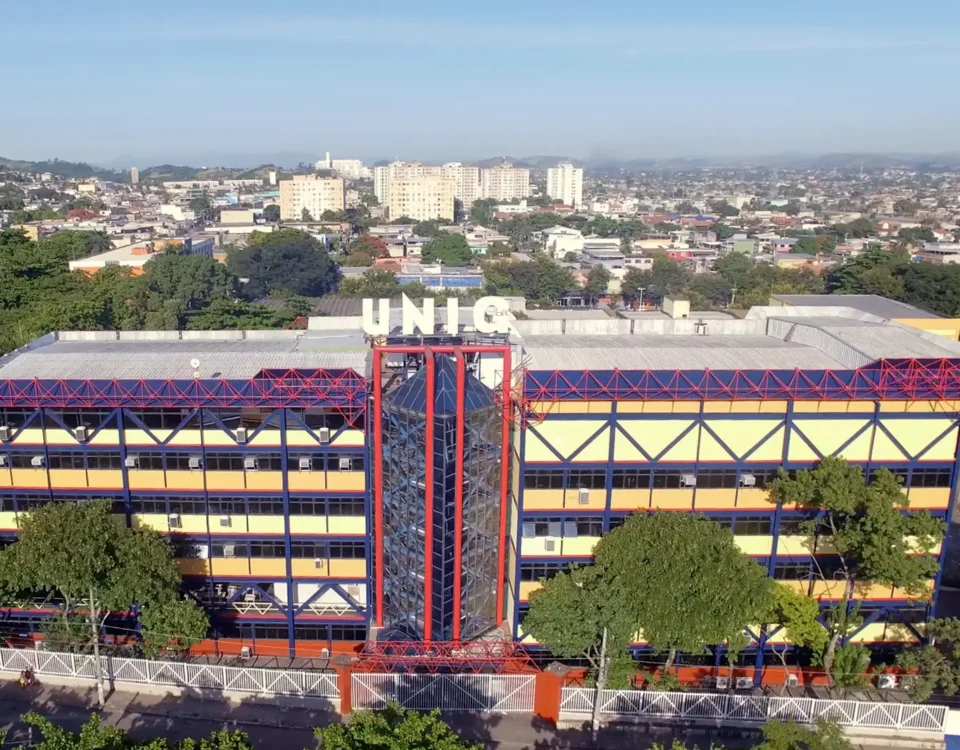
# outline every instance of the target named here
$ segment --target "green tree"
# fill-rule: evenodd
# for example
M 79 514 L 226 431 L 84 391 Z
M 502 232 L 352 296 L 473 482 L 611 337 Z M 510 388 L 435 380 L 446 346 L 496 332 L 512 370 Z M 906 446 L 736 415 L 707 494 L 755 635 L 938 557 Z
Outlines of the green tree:
M 731 205 L 726 200 L 712 202 L 710 205 L 711 211 L 717 214 L 721 217 L 734 217 L 739 215 L 740 211 Z
M 504 258 L 511 255 L 513 252 L 513 248 L 506 243 L 499 241 L 493 241 L 487 248 L 485 255 L 486 258 Z
M 567 251 L 564 255 L 563 262 L 568 263 L 574 263 L 578 262 L 580 258 L 579 254 L 573 251 Z
M 594 733 L 599 729 L 601 695 L 606 686 L 612 660 L 626 656 L 626 651 L 637 629 L 637 623 L 628 604 L 626 590 L 606 569 L 598 566 L 574 567 L 542 582 L 542 587 L 530 594 L 530 606 L 523 623 L 524 630 L 529 633 L 552 653 L 562 658 L 586 659 L 596 680 L 592 720 Z
M 634 514 L 621 526 L 603 537 L 595 549 L 596 563 L 619 580 L 627 595 L 627 607 L 654 651 L 668 653 L 664 671 L 669 671 L 677 651 L 697 653 L 710 645 L 721 643 L 742 633 L 746 627 L 759 621 L 770 606 L 772 584 L 763 568 L 740 551 L 730 531 L 699 515 L 658 512 L 654 514 Z
M 783 722 L 776 719 L 767 720 L 762 730 L 763 742 L 755 747 L 754 750 L 853 750 L 853 745 L 836 722 L 824 719 L 818 719 L 812 728 L 792 721 Z
M 769 608 L 763 620 L 770 632 L 772 627 L 782 631 L 787 642 L 779 646 L 773 642 L 766 644 L 782 662 L 785 671 L 788 671 L 787 653 L 791 647 L 808 648 L 813 652 L 815 659 L 819 659 L 828 641 L 827 631 L 819 621 L 820 611 L 819 603 L 811 597 L 803 594 L 781 583 L 776 583 L 773 588 L 773 594 Z
M 262 304 L 251 303 L 234 299 L 216 299 L 200 310 L 186 317 L 186 328 L 190 330 L 248 330 L 281 328 L 294 320 L 295 315 L 285 310 L 274 310 Z
M 865 218 L 861 218 L 846 224 L 838 224 L 833 227 L 833 230 L 836 234 L 861 239 L 876 236 L 878 230 L 876 222 Z
M 798 470 L 792 477 L 781 470 L 780 477 L 769 484 L 770 502 L 797 507 L 818 515 L 801 529 L 812 538 L 814 549 L 827 547 L 836 552 L 839 561 L 838 580 L 840 603 L 828 621 L 828 641 L 824 649 L 822 661 L 825 671 L 832 676 L 834 656 L 841 640 L 846 634 L 850 604 L 858 584 L 878 583 L 902 589 L 912 595 L 926 595 L 928 582 L 936 573 L 939 564 L 931 552 L 943 537 L 944 525 L 925 511 L 906 514 L 908 501 L 897 478 L 885 468 L 875 470 L 868 485 L 865 481 L 862 469 L 837 457 L 827 457 L 813 470 Z M 818 571 L 821 579 L 828 580 L 822 571 Z
M 314 733 L 325 750 L 481 750 L 481 745 L 469 742 L 459 737 L 449 725 L 445 723 L 437 710 L 427 713 L 421 713 L 403 708 L 391 702 L 384 711 L 355 711 L 346 722 L 315 729 Z
M 301 222 L 313 222 L 314 219 L 309 210 L 305 206 L 301 212 Z M 323 217 L 321 214 L 321 220 Z M 323 212 L 326 214 L 327 212 Z
M 606 294 L 609 283 L 612 277 L 611 272 L 605 267 L 601 265 L 596 265 L 589 270 L 584 286 L 584 291 L 590 295 L 591 302 L 595 302 L 598 298 Z
M 370 269 L 361 275 L 343 279 L 337 291 L 338 296 L 372 298 L 376 299 L 397 297 L 400 293 L 401 287 L 393 271 L 374 269 Z
M 644 288 L 644 298 L 659 304 L 665 297 L 684 293 L 688 290 L 690 282 L 690 274 L 680 261 L 668 257 L 663 253 L 654 258 L 652 269 L 648 271 L 643 271 L 633 268 L 627 270 L 621 283 L 621 292 L 625 298 L 631 300 L 639 298 L 639 289 Z
M 819 251 L 819 246 L 815 238 L 811 236 L 799 238 L 793 247 L 792 252 L 796 254 L 801 254 L 816 255 Z
M 144 265 L 144 274 L 131 284 L 133 294 L 126 306 L 126 314 L 132 327 L 140 329 L 180 330 L 186 327 L 189 317 L 219 299 L 233 299 L 237 289 L 237 281 L 227 268 L 207 256 L 185 254 L 179 249 L 170 249 L 152 258 Z M 116 277 L 122 284 L 123 276 Z
M 272 204 L 264 207 L 263 214 L 263 218 L 265 222 L 275 223 L 280 221 L 280 207 L 276 204 Z
M 729 282 L 718 274 L 703 273 L 694 275 L 689 285 L 687 292 L 689 296 L 692 310 L 712 308 L 725 308 L 732 304 L 733 289 Z
M 451 223 L 441 219 L 433 219 L 435 220 L 421 221 L 414 225 L 413 230 L 414 234 L 424 237 L 434 237 L 447 235 L 440 227 L 450 224 Z
M 746 254 L 739 252 L 729 252 L 718 259 L 714 265 L 714 269 L 731 287 L 741 290 L 745 288 L 750 273 L 754 266 L 752 259 Z
M 534 303 L 545 306 L 551 306 L 565 294 L 577 288 L 576 282 L 569 270 L 559 265 L 544 255 L 538 255 L 531 261 L 516 263 L 507 261 L 491 262 L 484 267 L 485 287 L 488 294 L 523 296 Z
M 372 266 L 377 259 L 387 257 L 389 253 L 387 246 L 383 241 L 369 234 L 362 234 L 347 246 L 347 254 L 342 261 L 344 266 Z
M 897 656 L 896 665 L 912 675 L 909 681 L 905 681 L 907 690 L 913 700 L 919 702 L 926 702 L 937 689 L 949 696 L 956 695 L 960 689 L 960 620 L 953 618 L 927 620 L 925 633 L 926 644 L 904 649 Z
M 827 287 L 830 292 L 844 294 L 861 294 L 868 293 L 868 285 L 863 282 L 864 273 L 875 270 L 885 270 L 890 273 L 881 275 L 887 278 L 891 275 L 901 276 L 909 262 L 909 256 L 906 252 L 898 251 L 888 251 L 876 246 L 871 246 L 866 251 L 835 268 L 829 275 L 827 281 Z M 881 276 L 873 276 L 874 282 Z
M 493 214 L 498 202 L 494 199 L 477 199 L 472 205 L 470 215 L 471 222 L 486 227 L 492 227 L 494 223 Z
M 473 253 L 466 240 L 462 234 L 450 233 L 444 233 L 435 237 L 422 247 L 422 263 L 440 263 L 450 266 L 467 266 L 473 261 Z
M 916 227 L 914 228 L 904 228 L 899 230 L 898 237 L 902 240 L 912 245 L 921 246 L 927 242 L 935 242 L 936 238 L 931 227 Z
M 284 229 L 268 234 L 254 232 L 246 247 L 232 250 L 227 256 L 227 269 L 237 277 L 247 279 L 243 294 L 249 299 L 256 299 L 278 290 L 286 291 L 296 295 L 316 297 L 335 290 L 338 278 L 338 270 L 325 249 L 317 240 L 304 232 L 291 229 Z
M 369 207 L 378 207 L 380 204 L 379 200 L 374 193 L 365 192 L 361 194 L 360 199 L 362 204 Z
M 187 207 L 199 217 L 207 216 L 211 214 L 213 209 L 213 206 L 208 195 L 206 193 L 190 200 Z
M 171 547 L 160 533 L 145 529 L 130 529 L 111 516 L 109 500 L 77 503 L 61 502 L 47 504 L 20 519 L 19 539 L 0 553 L 0 577 L 13 589 L 57 592 L 64 602 L 62 611 L 67 614 L 82 614 L 87 618 L 92 649 L 98 661 L 100 633 L 107 616 L 113 611 L 128 611 L 134 604 L 153 610 L 152 622 L 177 620 L 181 625 L 191 622 L 195 629 L 168 635 L 156 633 L 151 636 L 153 642 L 176 639 L 180 645 L 196 642 L 206 634 L 208 624 L 202 612 L 189 621 L 185 610 L 198 605 L 180 599 L 178 591 L 181 580 Z M 98 699 L 102 707 L 104 701 L 102 674 L 98 671 Z M 176 609 L 176 617 L 159 613 L 170 608 Z

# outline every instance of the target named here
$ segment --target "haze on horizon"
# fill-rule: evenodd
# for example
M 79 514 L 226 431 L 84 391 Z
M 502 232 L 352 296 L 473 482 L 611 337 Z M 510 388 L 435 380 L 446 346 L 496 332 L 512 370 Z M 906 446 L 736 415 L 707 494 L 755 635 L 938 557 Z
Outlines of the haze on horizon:
M 907 8 L 890 0 L 812 0 L 802 5 L 739 0 L 724 4 L 692 0 L 681 7 L 606 0 L 585 5 L 566 0 L 544 4 L 499 0 L 468 6 L 428 1 L 331 7 L 301 0 L 270 6 L 248 0 L 141 4 L 106 0 L 42 0 L 5 8 L 0 34 L 0 66 L 9 76 L 0 123 L 0 156 L 27 159 L 58 157 L 118 167 L 125 164 L 256 162 L 280 155 L 332 153 L 341 158 L 483 159 L 498 155 L 562 154 L 580 158 L 740 157 L 782 153 L 873 152 L 960 152 L 960 105 L 952 78 L 960 59 L 952 32 L 960 23 L 960 4 L 952 0 L 918 0 Z

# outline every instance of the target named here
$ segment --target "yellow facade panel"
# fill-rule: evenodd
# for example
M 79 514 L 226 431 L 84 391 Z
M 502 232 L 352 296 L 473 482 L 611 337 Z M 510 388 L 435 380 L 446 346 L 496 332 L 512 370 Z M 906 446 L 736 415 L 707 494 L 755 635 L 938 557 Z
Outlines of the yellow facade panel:
M 211 571 L 211 575 L 220 576 L 251 576 L 250 560 L 247 558 L 221 558 L 212 558 L 207 561 L 210 565 Z M 284 560 L 272 561 L 269 560 L 265 562 L 279 562 L 282 568 L 285 562 Z M 285 575 L 285 570 L 282 570 L 277 576 L 281 576 Z
M 338 447 L 363 447 L 365 443 L 364 431 L 357 429 L 345 429 L 332 441 L 331 445 Z M 289 432 L 288 439 L 289 441 Z
M 167 442 L 168 446 L 191 446 L 189 447 L 201 446 L 204 444 L 202 430 L 195 428 L 193 429 L 182 429 L 174 434 L 172 434 Z
M 366 576 L 366 561 L 362 559 L 330 559 L 328 563 L 329 573 L 330 577 L 357 578 L 362 578 Z M 294 575 L 298 575 L 295 570 Z
M 743 553 L 753 556 L 768 556 L 772 553 L 773 543 L 773 537 L 769 535 L 735 535 L 735 541 Z
M 612 489 L 611 509 L 623 511 L 642 509 L 646 509 L 650 507 L 650 489 Z
M 81 444 L 74 436 L 72 432 L 71 432 L 58 427 L 54 428 L 45 428 L 45 440 L 48 445 L 55 445 L 61 447 L 76 447 Z
M 932 445 L 919 456 L 918 460 L 923 461 L 953 461 L 957 451 L 957 445 L 958 429 L 954 428 L 941 437 Z
M 88 488 L 95 489 L 102 489 L 123 490 L 123 483 L 122 472 L 119 470 L 97 469 L 90 469 L 86 471 Z
M 176 531 L 187 534 L 206 534 L 208 530 L 207 516 L 202 514 L 185 514 L 180 516 L 180 526 Z
M 312 472 L 290 471 L 287 474 L 288 488 L 290 492 L 313 492 L 326 490 L 326 477 L 325 472 Z
M 647 459 L 636 446 L 632 444 L 628 438 L 621 430 L 614 427 L 614 453 L 613 460 L 617 462 L 646 462 Z M 620 422 L 621 426 L 626 423 Z
M 138 470 L 128 470 L 128 485 L 131 490 L 165 489 L 165 473 L 161 470 Z
M 776 507 L 769 500 L 769 490 L 753 488 L 740 488 L 737 492 L 736 508 L 741 509 L 757 509 L 770 510 Z
M 315 447 L 319 445 L 319 442 L 315 436 L 306 430 L 288 428 L 286 435 L 287 447 Z
M 758 419 L 708 420 L 707 425 L 736 458 L 741 459 L 750 454 L 749 461 L 759 461 L 782 460 L 782 430 L 775 432 L 765 440 L 763 439 L 776 429 L 781 422 L 779 419 L 759 418 Z M 701 447 L 707 434 L 705 430 L 701 438 Z M 701 460 L 707 460 L 703 456 L 701 448 Z M 729 458 L 719 460 L 731 460 Z
M 548 447 L 546 443 L 533 428 L 528 428 L 526 432 L 524 452 L 524 460 L 528 462 L 558 462 L 560 459 Z M 547 423 L 541 423 L 542 426 Z
M 277 471 L 266 471 L 262 472 L 252 471 L 245 471 L 245 485 L 248 490 L 256 491 L 279 492 L 283 490 L 283 480 L 281 472 Z
M 279 429 L 268 428 L 263 429 L 249 440 L 249 445 L 256 447 L 280 447 L 282 444 L 281 433 Z
M 208 471 L 205 472 L 207 489 L 211 491 L 228 490 L 242 490 L 245 488 L 244 479 L 244 475 L 242 471 Z
M 363 491 L 365 488 L 365 474 L 361 471 L 332 471 L 327 473 L 326 481 L 328 490 L 355 491 Z
M 282 534 L 286 531 L 283 516 L 252 515 L 247 517 L 247 523 L 250 533 L 269 534 Z M 292 527 L 293 521 L 291 518 L 291 530 L 294 534 Z
M 814 546 L 814 537 L 806 535 L 787 535 L 781 534 L 778 539 L 777 548 L 777 554 L 781 556 L 803 556 L 813 554 Z
M 91 437 L 87 444 L 93 446 L 115 446 L 119 445 L 119 430 L 104 428 Z
M 725 509 L 733 509 L 736 505 L 737 489 L 697 489 L 695 495 L 695 509 L 700 510 Z
M 14 445 L 42 445 L 44 442 L 44 429 L 31 427 L 22 430 L 11 443 Z
M 15 530 L 19 528 L 16 513 L 11 511 L 6 511 L 4 512 L 0 512 L 0 529 L 7 531 L 11 530 Z
M 367 533 L 366 526 L 366 519 L 362 516 L 330 516 L 327 521 L 330 534 L 355 535 L 363 535 Z M 293 524 L 293 518 L 301 518 L 299 517 L 293 517 L 290 524 Z M 306 533 L 304 532 L 294 532 L 297 533 Z
M 673 510 L 692 510 L 692 505 L 694 493 L 693 489 L 652 489 L 651 507 L 655 508 Z
M 819 412 L 821 403 L 820 401 L 808 401 L 798 400 L 793 403 L 793 414 L 808 413 L 815 413 Z
M 609 427 L 603 429 L 586 443 L 575 457 L 569 458 L 573 462 L 605 462 L 609 460 L 610 451 L 609 438 Z
M 948 509 L 950 500 L 950 488 L 917 488 L 911 488 L 908 495 L 909 501 L 909 507 L 913 509 Z
M 521 601 L 528 601 L 530 594 L 542 587 L 542 584 L 538 581 L 521 581 L 519 585 L 519 597 Z
M 552 411 L 553 414 L 584 414 L 589 412 L 589 407 L 588 402 L 580 400 L 571 400 L 567 401 L 561 401 L 557 402 Z
M 167 515 L 163 514 L 132 514 L 131 521 L 134 528 L 147 528 L 162 532 L 167 532 L 169 527 L 169 521 Z
M 0 487 L 6 488 L 14 486 L 12 478 L 11 470 L 8 468 L 0 468 Z
M 528 489 L 524 491 L 523 502 L 523 506 L 525 510 L 542 510 L 563 509 L 564 505 L 564 491 L 561 489 Z
M 732 401 L 704 401 L 702 410 L 704 414 L 729 414 L 732 410 Z M 751 402 L 743 402 L 747 405 L 747 409 L 753 403 Z
M 707 430 L 703 428 L 700 432 L 699 449 L 699 460 L 713 462 L 731 462 L 737 459 L 730 453 L 724 445 Z
M 127 428 L 124 431 L 125 444 L 128 446 L 154 446 L 158 444 L 159 436 L 156 440 L 146 431 L 137 429 Z
M 951 461 L 955 458 L 957 430 L 954 420 L 948 418 L 918 419 L 902 418 L 898 419 L 885 419 L 880 422 L 895 441 L 901 445 L 910 459 L 923 453 L 923 460 Z M 932 446 L 930 444 L 945 431 L 947 435 Z
M 226 433 L 223 430 L 215 428 L 206 428 L 203 432 L 203 443 L 206 448 L 236 448 L 238 445 L 234 435 Z
M 294 535 L 321 535 L 329 533 L 327 520 L 327 516 L 290 516 L 290 533 Z M 280 517 L 281 522 L 284 520 Z
M 606 420 L 587 420 L 549 420 L 534 427 L 528 428 L 526 460 L 533 461 L 542 459 L 533 458 L 529 452 L 531 444 L 530 439 L 531 433 L 536 434 L 544 444 L 550 446 L 559 455 L 569 459 L 579 448 L 584 447 L 584 451 L 590 450 L 589 446 L 583 447 L 597 432 L 604 431 Z M 609 453 L 609 443 L 602 440 L 598 442 L 602 450 L 598 457 L 591 460 L 607 460 Z
M 612 401 L 606 401 L 594 400 L 588 402 L 588 413 L 595 414 L 609 414 L 612 410 Z
M 273 558 L 253 558 L 249 559 L 250 575 L 260 576 L 281 577 L 286 575 L 286 560 Z
M 569 509 L 592 510 L 603 510 L 606 506 L 606 490 L 602 489 L 593 489 L 589 491 L 588 502 L 581 502 L 580 489 L 565 489 L 564 507 Z
M 692 462 L 696 460 L 699 439 L 699 428 L 695 427 L 688 432 L 680 437 L 662 456 L 660 460 L 671 462 Z
M 177 559 L 176 563 L 181 575 L 204 576 L 211 576 L 211 566 L 209 560 L 197 559 Z
M 12 486 L 26 489 L 37 488 L 49 489 L 47 470 L 38 468 L 38 469 L 15 468 L 11 470 Z
M 621 401 L 617 403 L 617 414 L 630 414 L 643 413 L 646 411 L 645 407 L 648 402 L 638 401 Z
M 189 490 L 202 490 L 204 487 L 204 475 L 202 471 L 192 471 L 174 470 L 166 472 L 166 484 L 168 489 Z
M 872 460 L 876 462 L 897 462 L 908 461 L 909 457 L 893 442 L 884 430 L 877 428 L 874 432 L 874 438 L 872 450 Z
M 570 556 L 592 556 L 595 548 L 601 537 L 580 536 L 582 537 L 563 538 L 562 543 L 562 549 L 563 555 Z
M 787 401 L 771 400 L 762 400 L 760 403 L 760 413 L 777 413 L 784 414 L 787 410 Z
M 83 469 L 50 469 L 49 474 L 50 486 L 54 489 L 63 489 L 86 488 L 87 482 L 86 471 Z

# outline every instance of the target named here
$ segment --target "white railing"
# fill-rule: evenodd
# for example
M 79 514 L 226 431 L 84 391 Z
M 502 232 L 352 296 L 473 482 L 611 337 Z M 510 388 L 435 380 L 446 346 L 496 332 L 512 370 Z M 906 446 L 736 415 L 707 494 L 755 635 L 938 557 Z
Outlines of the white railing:
M 233 691 L 253 694 L 286 695 L 340 699 L 336 673 L 226 666 L 193 662 L 180 662 L 114 657 L 101 657 L 102 676 L 108 681 L 167 686 L 191 689 Z M 96 665 L 94 656 L 58 652 L 0 648 L 0 671 L 19 673 L 27 668 L 39 675 L 92 680 L 96 679 Z
M 663 692 L 627 690 L 604 690 L 601 701 L 601 715 L 657 719 L 694 720 L 719 720 L 762 723 L 771 718 L 809 723 L 821 718 L 833 719 L 843 726 L 884 729 L 902 729 L 942 732 L 948 709 L 943 706 L 845 700 L 829 700 L 808 698 L 774 697 L 713 693 Z M 589 688 L 567 687 L 563 689 L 560 714 L 591 714 L 594 690 Z
M 421 710 L 464 711 L 497 713 L 532 712 L 534 707 L 535 675 L 433 674 L 399 674 L 359 673 L 352 675 L 352 704 L 354 708 L 383 709 L 391 700 L 406 708 Z

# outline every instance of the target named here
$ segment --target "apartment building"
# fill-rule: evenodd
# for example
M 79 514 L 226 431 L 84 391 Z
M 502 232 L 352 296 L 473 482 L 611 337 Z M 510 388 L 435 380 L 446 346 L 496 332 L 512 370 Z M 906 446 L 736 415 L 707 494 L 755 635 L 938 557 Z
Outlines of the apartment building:
M 394 181 L 405 181 L 412 180 L 427 176 L 442 177 L 441 168 L 437 166 L 425 165 L 419 162 L 394 161 L 387 165 L 374 167 L 374 192 L 379 201 L 381 206 L 386 206 L 389 202 L 390 185 Z
M 441 176 L 454 180 L 455 188 L 455 198 L 461 201 L 465 209 L 469 209 L 480 196 L 480 168 L 473 166 L 465 165 L 459 162 L 452 162 L 443 165 L 440 169 Z
M 495 167 L 482 169 L 480 196 L 485 199 L 493 199 L 501 201 L 510 201 L 529 197 L 531 194 L 529 169 L 513 167 L 510 163 Z
M 344 181 L 340 178 L 324 178 L 312 175 L 294 175 L 290 180 L 280 180 L 280 207 L 281 219 L 287 221 L 300 221 L 305 209 L 314 220 L 319 220 L 324 211 L 342 212 L 345 206 L 344 193 Z
M 418 221 L 425 221 L 439 218 L 454 221 L 455 197 L 455 181 L 451 178 L 439 176 L 420 176 L 410 178 L 390 180 L 387 195 L 387 203 L 388 215 L 391 220 L 405 216 Z
M 580 208 L 582 204 L 583 176 L 583 169 L 576 167 L 571 163 L 566 162 L 548 169 L 547 182 L 547 194 L 550 198 L 561 200 L 566 205 L 576 208 Z

